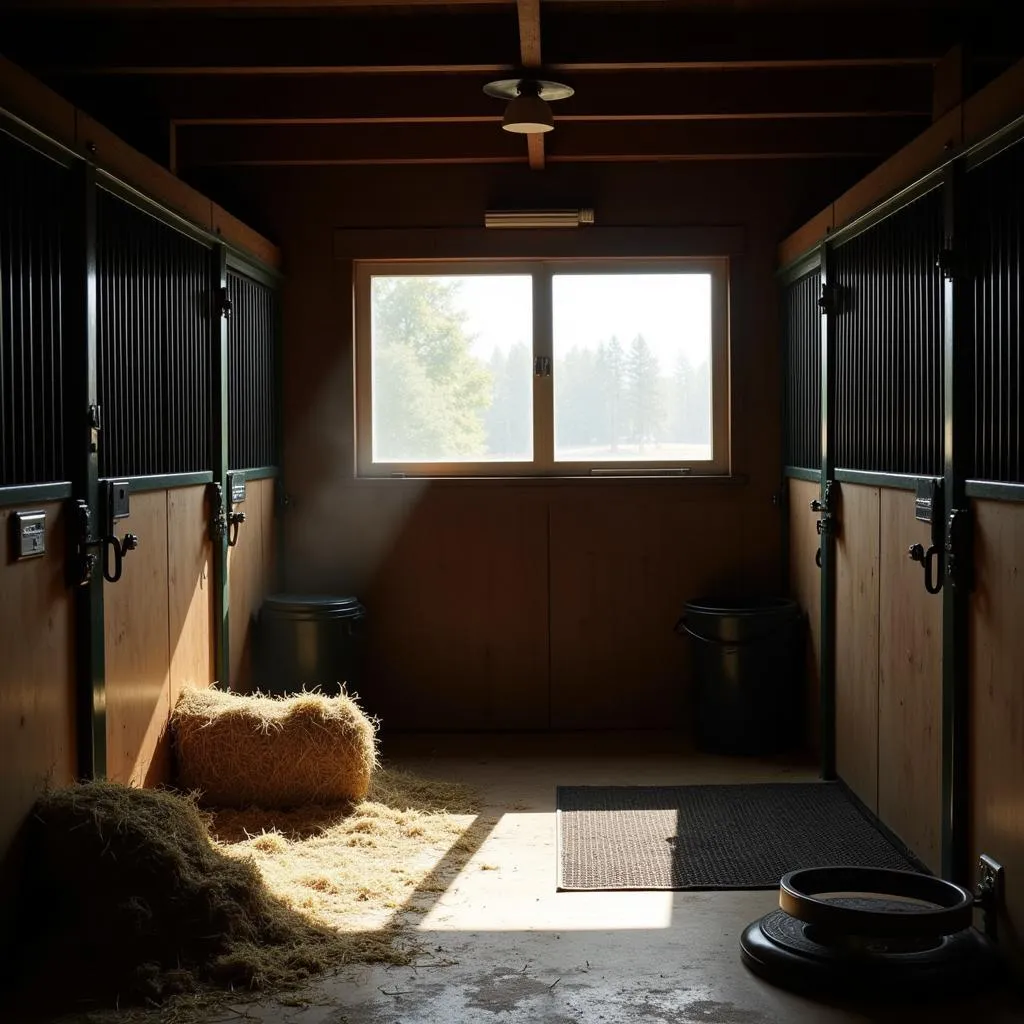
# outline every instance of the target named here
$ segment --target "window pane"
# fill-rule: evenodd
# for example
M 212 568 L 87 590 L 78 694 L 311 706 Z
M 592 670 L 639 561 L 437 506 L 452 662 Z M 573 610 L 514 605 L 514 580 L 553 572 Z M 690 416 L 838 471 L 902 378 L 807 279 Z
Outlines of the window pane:
M 711 275 L 694 273 L 556 274 L 553 278 L 553 327 L 556 461 L 696 461 L 712 459 L 711 412 Z
M 374 462 L 454 462 L 529 461 L 533 458 L 532 281 L 530 275 L 373 276 L 371 286 L 372 449 Z

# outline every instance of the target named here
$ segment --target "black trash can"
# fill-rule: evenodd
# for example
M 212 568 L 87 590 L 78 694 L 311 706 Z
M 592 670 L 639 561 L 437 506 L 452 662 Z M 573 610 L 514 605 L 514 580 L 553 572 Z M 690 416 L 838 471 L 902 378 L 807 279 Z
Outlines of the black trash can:
M 695 738 L 700 749 L 716 753 L 759 755 L 783 752 L 798 746 L 803 732 L 801 643 L 803 638 L 803 615 L 798 605 L 790 599 L 771 598 L 744 601 L 699 599 L 686 602 L 684 614 L 676 625 L 677 632 L 690 636 L 695 690 Z
M 362 626 L 366 611 L 356 597 L 344 596 L 275 594 L 265 598 L 259 613 L 257 650 L 253 670 L 254 683 L 262 692 L 284 695 L 318 687 L 321 693 L 337 696 L 343 685 L 348 693 L 361 693 L 363 658 Z

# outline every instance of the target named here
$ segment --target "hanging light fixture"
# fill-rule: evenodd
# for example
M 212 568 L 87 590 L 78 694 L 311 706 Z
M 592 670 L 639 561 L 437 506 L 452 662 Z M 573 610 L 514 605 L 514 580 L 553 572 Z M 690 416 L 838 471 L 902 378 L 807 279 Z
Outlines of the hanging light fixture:
M 554 128 L 554 121 L 549 102 L 567 98 L 575 91 L 567 85 L 543 80 L 527 79 L 507 79 L 491 82 L 484 86 L 485 95 L 508 100 L 502 123 L 503 130 L 520 134 L 537 134 L 549 132 Z

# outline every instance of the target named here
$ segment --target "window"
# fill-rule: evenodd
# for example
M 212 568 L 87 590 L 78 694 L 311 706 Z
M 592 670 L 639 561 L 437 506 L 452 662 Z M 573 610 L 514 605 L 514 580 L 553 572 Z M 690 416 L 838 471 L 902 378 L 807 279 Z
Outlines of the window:
M 692 472 L 719 475 L 729 470 L 727 260 L 672 261 L 513 262 L 358 264 L 356 277 L 357 405 L 358 468 L 361 475 L 479 475 Z

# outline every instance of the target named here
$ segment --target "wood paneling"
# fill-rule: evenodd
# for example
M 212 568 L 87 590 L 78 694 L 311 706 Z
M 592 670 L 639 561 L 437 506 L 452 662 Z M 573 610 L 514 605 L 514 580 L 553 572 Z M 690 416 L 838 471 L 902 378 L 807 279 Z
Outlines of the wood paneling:
M 788 482 L 788 507 L 789 593 L 800 605 L 807 617 L 805 676 L 806 698 L 805 705 L 806 723 L 805 734 L 809 748 L 817 752 L 820 748 L 820 676 L 821 598 L 821 571 L 816 564 L 815 555 L 819 546 L 819 539 L 815 525 L 819 516 L 810 510 L 810 502 L 820 496 L 820 484 L 790 478 Z
M 57 786 L 72 782 L 76 767 L 75 729 L 74 618 L 72 595 L 65 578 L 65 516 L 61 504 L 31 505 L 47 512 L 47 553 L 42 557 L 18 563 L 7 563 L 6 542 L 9 535 L 11 509 L 0 509 L 0 538 L 5 544 L 0 570 L 0 741 L 4 759 L 3 784 L 0 788 L 0 950 L 14 937 L 10 934 L 22 851 L 17 840 L 19 830 L 36 797 L 48 783 Z
M 926 593 L 922 566 L 908 558 L 909 545 L 919 542 L 927 548 L 930 542 L 930 527 L 914 519 L 915 494 L 911 491 L 882 489 L 880 501 L 878 725 L 878 815 L 934 872 L 941 869 L 942 641 L 942 596 Z
M 131 516 L 118 522 L 119 533 L 132 532 L 139 536 L 139 547 L 125 557 L 123 575 L 119 583 L 104 583 L 108 777 L 117 781 L 138 785 L 152 785 L 169 779 L 169 751 L 165 736 L 169 710 L 168 567 L 168 536 L 167 495 L 164 490 L 131 495 Z
M 380 517 L 391 526 L 377 538 L 372 581 L 362 598 L 367 607 L 371 668 L 361 694 L 368 709 L 381 715 L 384 728 L 445 729 L 544 729 L 548 722 L 548 527 L 546 503 L 542 491 L 510 488 L 507 492 L 429 489 L 411 499 L 394 492 L 383 501 L 400 507 Z
M 37 128 L 96 163 L 100 167 L 207 231 L 216 231 L 227 241 L 273 266 L 280 266 L 280 251 L 273 244 L 221 209 L 166 169 L 137 151 L 81 110 L 77 110 L 20 68 L 0 56 L 0 107 L 10 110 Z
M 838 774 L 870 809 L 877 811 L 878 783 L 879 529 L 880 501 L 879 488 L 842 484 L 836 545 L 836 756 Z
M 213 231 L 222 237 L 224 241 L 251 254 L 268 266 L 280 269 L 282 264 L 281 251 L 273 244 L 216 204 L 212 204 L 212 219 Z
M 745 569 L 756 579 L 757 571 L 744 563 L 742 511 L 736 502 L 711 503 L 687 501 L 666 492 L 656 496 L 643 492 L 595 495 L 591 498 L 569 497 L 550 504 L 552 728 L 640 728 L 688 721 L 688 642 L 673 631 L 686 600 L 743 591 Z
M 965 144 L 970 145 L 982 140 L 1024 113 L 1024 61 L 1020 61 L 973 96 L 967 99 L 963 106 L 963 132 Z
M 1022 628 L 1021 603 L 1024 581 L 1024 504 L 974 501 L 976 586 L 971 598 L 970 627 L 971 695 L 970 699 L 971 789 L 973 848 L 975 854 L 987 852 L 1006 867 L 1006 919 L 1002 923 L 1001 940 L 1024 966 L 1024 632 Z
M 246 520 L 239 529 L 237 545 L 229 549 L 229 630 L 231 689 L 244 691 L 260 681 L 252 675 L 253 618 L 273 581 L 274 479 L 248 480 L 246 500 L 238 509 L 246 514 Z
M 799 257 L 821 242 L 825 235 L 834 228 L 834 206 L 830 205 L 779 244 L 778 261 L 780 266 L 785 266 Z
M 961 107 L 955 107 L 836 200 L 834 206 L 836 227 L 842 226 L 880 201 L 897 192 L 945 161 L 962 144 Z
M 21 118 L 68 148 L 75 148 L 75 108 L 69 103 L 12 62 L 0 55 L 0 106 Z
M 208 536 L 209 522 L 204 486 L 167 491 L 168 563 L 168 604 L 170 659 L 169 699 L 172 709 L 184 685 L 209 686 L 214 680 L 213 647 L 214 589 L 212 547 Z

